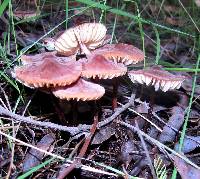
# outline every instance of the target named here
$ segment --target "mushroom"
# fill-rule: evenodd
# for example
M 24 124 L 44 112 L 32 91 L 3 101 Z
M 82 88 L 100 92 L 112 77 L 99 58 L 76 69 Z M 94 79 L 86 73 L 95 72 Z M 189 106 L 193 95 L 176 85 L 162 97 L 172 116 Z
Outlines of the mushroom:
M 56 57 L 55 54 L 51 53 L 43 53 L 45 54 L 40 54 L 33 56 L 25 56 L 21 58 L 28 60 L 29 58 L 30 62 L 26 62 L 25 65 L 15 67 L 13 73 L 13 77 L 14 77 L 19 81 L 27 86 L 32 87 L 47 87 L 64 86 L 69 85 L 74 82 L 79 78 L 81 74 L 82 66 L 80 62 L 77 62 L 66 57 Z
M 160 66 L 154 66 L 147 69 L 139 70 L 135 71 L 133 70 L 128 72 L 128 75 L 131 80 L 133 83 L 137 82 L 141 84 L 151 85 L 154 86 L 156 92 L 159 88 L 160 89 L 164 92 L 174 89 L 179 89 L 185 79 L 185 76 L 175 75 L 166 71 Z
M 26 9 L 24 10 L 16 10 L 13 12 L 13 16 L 16 20 L 20 21 L 19 20 L 24 19 L 31 18 L 29 19 L 34 18 L 40 15 L 40 11 L 35 11 L 31 10 L 33 11 Z M 6 13 L 9 14 L 9 12 Z
M 141 61 L 143 61 L 144 57 L 144 53 L 140 50 L 132 45 L 125 44 L 121 43 L 117 44 L 110 44 L 104 45 L 104 46 L 93 51 L 92 54 L 95 54 L 103 56 L 105 59 L 114 61 L 116 63 L 123 63 L 126 65 L 135 64 Z M 113 80 L 113 98 L 112 102 L 113 108 L 114 110 L 117 106 L 117 98 L 118 86 L 118 82 L 115 78 L 115 80 Z
M 62 87 L 57 87 L 52 90 L 53 94 L 57 97 L 61 99 L 71 100 L 71 99 L 79 101 L 79 100 L 86 101 L 92 100 L 96 100 L 100 98 L 104 95 L 105 91 L 105 89 L 101 86 L 97 84 L 90 82 L 87 81 L 81 78 L 78 81 L 70 85 Z
M 76 124 L 77 120 L 77 105 L 79 100 L 86 101 L 97 100 L 101 98 L 104 95 L 105 91 L 104 87 L 101 86 L 97 84 L 90 82 L 87 81 L 81 78 L 79 80 L 74 83 L 73 84 L 62 87 L 57 87 L 52 89 L 52 93 L 58 98 L 62 100 L 72 100 L 74 101 L 71 101 L 72 107 L 73 120 Z M 95 110 L 97 109 L 96 102 L 95 103 Z
M 127 71 L 127 67 L 126 67 L 122 64 L 117 64 L 111 61 L 105 59 L 104 56 L 97 54 L 91 54 L 88 59 L 84 59 L 82 63 L 82 72 L 81 76 L 83 77 L 96 79 L 94 78 L 98 77 L 98 79 L 112 79 L 112 78 L 125 75 Z
M 110 44 L 104 45 L 104 46 L 100 48 L 95 50 L 93 53 L 100 54 L 104 56 L 107 59 L 113 60 L 115 62 L 119 63 L 123 63 L 126 65 L 135 64 L 139 62 L 144 60 L 144 54 L 141 50 L 137 48 L 132 45 L 121 43 L 117 44 Z
M 55 49 L 59 54 L 68 56 L 76 53 L 81 50 L 82 51 L 86 54 L 88 54 L 90 53 L 89 49 L 94 49 L 102 45 L 106 36 L 106 31 L 107 31 L 106 27 L 102 24 L 98 23 L 85 23 L 78 26 L 67 29 L 64 33 L 57 38 L 54 45 L 55 45 Z
M 117 64 L 112 61 L 108 60 L 103 56 L 99 54 L 92 53 L 92 54 L 88 56 L 88 59 L 84 59 L 82 63 L 82 77 L 91 78 L 96 79 L 94 78 L 103 79 L 112 79 L 112 78 L 121 76 L 125 75 L 127 71 L 127 67 L 120 63 L 117 63 Z M 118 85 L 115 83 L 113 83 L 113 94 L 112 105 L 113 111 L 117 106 L 117 93 Z

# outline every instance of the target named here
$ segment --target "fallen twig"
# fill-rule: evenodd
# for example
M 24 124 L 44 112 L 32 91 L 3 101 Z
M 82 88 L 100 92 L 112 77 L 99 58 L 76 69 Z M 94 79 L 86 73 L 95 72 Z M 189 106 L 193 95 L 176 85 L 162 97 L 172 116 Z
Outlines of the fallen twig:
M 158 178 L 156 177 L 156 173 L 153 165 L 152 162 L 150 155 L 145 142 L 142 135 L 141 135 L 137 120 L 135 121 L 136 127 L 138 130 L 138 135 L 141 141 L 141 143 L 143 147 L 145 153 L 148 161 L 149 162 L 149 166 L 151 170 L 151 172 L 153 176 L 154 179 Z
M 40 126 L 44 126 L 42 127 L 57 129 L 57 130 L 69 132 L 71 135 L 75 135 L 75 134 L 79 133 L 80 129 L 77 127 L 68 127 L 56 124 L 50 122 L 46 122 L 34 120 L 34 119 L 30 117 L 26 117 L 16 114 L 12 112 L 7 109 L 6 109 L 0 105 L 0 115 L 5 115 L 10 117 L 16 120 L 17 121 L 26 123 L 35 125 Z
M 26 123 L 39 126 L 50 128 L 57 130 L 69 132 L 72 136 L 75 135 L 79 134 L 78 133 L 86 131 L 90 129 L 91 127 L 91 125 L 79 125 L 76 127 L 70 127 L 64 126 L 49 122 L 38 121 L 33 119 L 32 117 L 26 117 L 16 114 L 12 112 L 0 105 L 0 115 L 3 115 L 8 116 L 11 118 L 12 118 L 17 121 Z M 135 96 L 133 93 L 132 95 L 128 103 L 127 103 L 120 108 L 117 108 L 114 114 L 103 121 L 99 122 L 97 126 L 97 128 L 100 128 L 106 125 L 111 122 L 124 111 L 132 105 L 134 101 L 135 97 Z M 8 119 L 10 118 L 5 118 Z

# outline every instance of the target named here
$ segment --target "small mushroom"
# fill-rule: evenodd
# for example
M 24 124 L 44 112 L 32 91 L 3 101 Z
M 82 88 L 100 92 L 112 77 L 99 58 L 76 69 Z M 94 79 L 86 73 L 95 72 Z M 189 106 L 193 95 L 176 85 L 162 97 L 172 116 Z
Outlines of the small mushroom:
M 100 98 L 104 95 L 105 91 L 105 89 L 101 86 L 97 84 L 90 82 L 87 81 L 80 78 L 78 81 L 70 85 L 62 87 L 58 87 L 52 90 L 53 94 L 57 97 L 61 99 L 71 100 L 71 99 L 79 101 L 79 100 L 86 101 L 92 100 L 96 100 Z
M 14 68 L 13 75 L 17 80 L 26 85 L 30 87 L 47 87 L 64 86 L 69 85 L 74 82 L 79 78 L 81 74 L 82 66 L 80 62 L 77 62 L 66 57 L 56 57 L 55 54 L 51 53 L 45 53 L 43 54 L 39 54 L 35 56 L 28 56 L 22 58 L 26 59 L 28 59 L 33 62 L 28 62 L 24 64 L 26 65 L 21 66 L 17 66 Z
M 116 63 L 112 61 L 108 60 L 103 56 L 99 54 L 95 54 L 96 53 L 89 55 L 87 60 L 86 58 L 83 62 L 82 66 L 82 77 L 90 78 L 107 79 L 112 79 L 115 77 L 117 77 L 125 75 L 127 71 L 127 67 L 126 67 L 121 63 Z M 113 111 L 117 106 L 117 96 L 118 84 L 116 80 L 113 83 L 113 94 L 112 105 Z
M 55 48 L 58 52 L 60 54 L 68 56 L 69 55 L 75 54 L 80 50 L 87 54 L 90 53 L 89 50 L 90 49 L 94 49 L 102 45 L 106 36 L 106 31 L 107 31 L 106 27 L 102 24 L 98 23 L 85 23 L 78 26 L 67 29 L 62 35 L 60 35 L 55 42 Z
M 126 67 L 122 64 L 117 64 L 111 61 L 105 59 L 104 56 L 100 55 L 92 54 L 94 55 L 90 55 L 88 59 L 84 59 L 82 63 L 82 77 L 91 78 L 96 79 L 94 78 L 98 77 L 98 79 L 112 79 L 112 78 L 125 75 L 127 71 L 127 67 Z
M 31 18 L 29 19 L 34 18 L 40 15 L 40 11 L 36 11 L 25 9 L 27 10 L 15 10 L 13 13 L 14 16 L 13 17 L 17 20 L 25 19 L 29 18 Z M 8 11 L 7 13 L 9 13 Z
M 104 56 L 107 59 L 113 60 L 115 62 L 119 63 L 123 63 L 126 65 L 135 64 L 139 62 L 144 60 L 144 54 L 141 50 L 137 48 L 132 45 L 121 43 L 117 44 L 110 44 L 104 45 L 104 46 L 100 48 L 95 50 L 93 53 L 100 54 Z
M 179 89 L 181 86 L 181 85 L 185 79 L 185 77 L 184 76 L 176 75 L 172 74 L 167 71 L 166 71 L 160 66 L 154 66 L 147 69 L 140 70 L 134 71 L 135 70 L 129 71 L 128 75 L 131 80 L 133 83 L 137 82 L 141 84 L 146 84 L 147 86 L 151 85 L 154 86 L 156 92 L 159 88 L 160 89 L 165 92 L 169 90 L 175 89 Z

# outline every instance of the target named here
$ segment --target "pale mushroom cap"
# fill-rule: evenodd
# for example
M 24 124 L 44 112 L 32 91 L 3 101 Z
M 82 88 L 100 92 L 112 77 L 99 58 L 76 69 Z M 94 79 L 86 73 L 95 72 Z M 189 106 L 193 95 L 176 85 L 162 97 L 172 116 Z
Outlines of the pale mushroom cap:
M 159 66 L 156 66 L 146 69 L 134 71 L 135 70 L 129 71 L 128 75 L 131 80 L 133 83 L 137 82 L 141 84 L 151 85 L 154 86 L 156 91 L 159 89 L 160 89 L 165 92 L 169 90 L 176 89 L 180 88 L 182 83 L 185 79 L 185 77 L 184 76 L 176 75 L 172 74 L 167 71 L 166 71 Z
M 83 80 L 81 77 L 77 82 L 70 85 L 69 86 L 61 87 L 56 88 L 52 91 L 55 96 L 61 99 L 64 99 L 69 100 L 74 99 L 78 101 L 81 100 L 83 101 L 96 100 L 100 98 L 104 95 L 105 91 L 105 89 L 101 86 L 97 84 Z
M 102 45 L 104 41 L 106 34 L 107 29 L 106 28 L 103 24 L 97 23 L 85 23 L 78 26 L 67 29 L 63 34 L 59 36 L 55 43 L 55 48 L 58 52 L 59 53 L 65 55 L 71 55 L 77 53 L 80 49 L 80 44 L 84 44 L 88 49 L 94 49 Z
M 94 54 L 96 55 L 92 55 L 82 63 L 82 77 L 90 78 L 94 78 L 98 77 L 100 79 L 112 79 L 112 78 L 125 75 L 127 71 L 127 67 L 126 67 L 122 64 L 119 63 L 117 64 L 113 62 L 114 61 L 106 60 L 102 55 L 98 55 Z
M 75 62 L 77 61 L 71 60 L 69 62 L 69 59 L 65 57 L 57 57 L 51 54 L 52 55 L 46 55 L 41 58 L 34 63 L 29 63 L 25 65 L 21 66 L 18 66 L 14 68 L 13 76 L 19 81 L 25 85 L 31 87 L 42 87 L 63 86 L 68 85 L 74 82 L 79 78 L 81 74 L 82 66 L 80 62 Z
M 123 63 L 126 65 L 135 64 L 139 62 L 144 60 L 144 54 L 141 50 L 137 48 L 132 45 L 120 43 L 118 44 L 108 44 L 94 51 L 94 53 L 103 55 L 106 59 L 109 59 L 119 63 Z

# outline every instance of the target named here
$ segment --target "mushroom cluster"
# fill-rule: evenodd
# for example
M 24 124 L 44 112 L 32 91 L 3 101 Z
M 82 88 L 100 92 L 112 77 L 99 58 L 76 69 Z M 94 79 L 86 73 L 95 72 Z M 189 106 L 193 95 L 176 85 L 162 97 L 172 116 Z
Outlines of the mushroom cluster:
M 45 38 L 45 44 L 55 50 L 52 52 L 47 52 L 31 56 L 23 55 L 21 56 L 22 66 L 16 66 L 13 71 L 13 76 L 19 81 L 28 87 L 37 88 L 48 88 L 57 98 L 69 100 L 71 99 L 82 100 L 95 100 L 100 98 L 104 95 L 105 91 L 104 87 L 87 80 L 92 79 L 110 79 L 125 75 L 127 72 L 127 65 L 135 64 L 144 60 L 144 53 L 140 50 L 132 45 L 120 43 L 116 44 L 109 44 L 110 36 L 106 34 L 107 30 L 103 24 L 99 23 L 85 23 L 74 27 L 70 28 L 53 38 Z M 168 72 L 157 66 L 152 68 L 128 72 L 128 75 L 133 82 L 145 83 L 147 85 L 153 85 L 156 90 L 160 89 L 165 92 L 171 89 L 178 89 L 185 78 L 181 76 L 176 76 Z M 84 57 L 78 59 L 77 56 Z
M 65 31 L 56 38 L 49 38 L 45 40 L 45 43 L 54 48 L 54 52 L 47 52 L 31 56 L 23 55 L 21 56 L 22 66 L 16 66 L 13 71 L 13 77 L 26 86 L 34 88 L 49 88 L 57 98 L 69 100 L 71 99 L 82 100 L 95 100 L 100 98 L 104 95 L 105 91 L 104 87 L 101 86 L 92 82 L 86 81 L 91 78 L 96 79 L 110 79 L 125 75 L 127 71 L 126 65 L 134 64 L 144 59 L 144 55 L 142 51 L 131 45 L 121 43 L 117 44 L 108 44 L 110 35 L 106 35 L 107 28 L 103 24 L 97 23 L 85 23 L 78 26 L 70 28 Z M 76 55 L 82 55 L 85 57 L 77 60 Z

